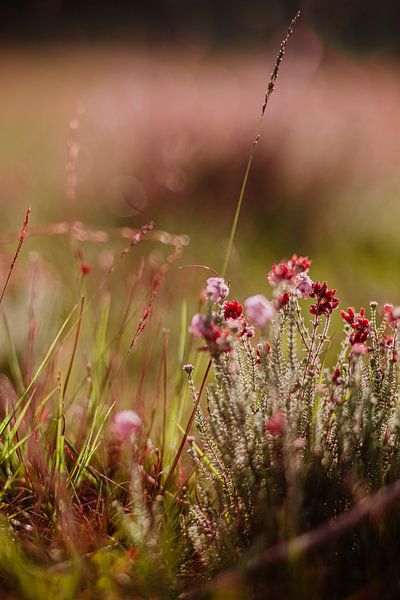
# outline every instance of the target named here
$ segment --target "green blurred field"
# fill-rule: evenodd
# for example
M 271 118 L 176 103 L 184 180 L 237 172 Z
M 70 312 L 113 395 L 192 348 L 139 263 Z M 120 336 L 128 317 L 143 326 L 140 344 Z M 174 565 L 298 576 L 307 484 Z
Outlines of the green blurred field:
M 209 407 L 207 393 L 191 396 L 181 365 L 195 363 L 194 384 L 200 390 L 208 377 L 208 353 L 196 351 L 202 342 L 187 333 L 192 314 L 206 310 L 201 294 L 209 267 L 221 273 L 235 208 L 275 52 L 224 51 L 198 46 L 171 49 L 130 46 L 54 46 L 2 48 L 0 56 L 0 207 L 0 280 L 7 278 L 27 206 L 32 206 L 31 222 L 1 307 L 0 388 L 0 424 L 11 415 L 4 431 L 1 507 L 29 558 L 32 575 L 0 526 L 0 571 L 4 572 L 12 599 L 16 582 L 27 598 L 42 597 L 49 564 L 53 597 L 120 598 L 131 589 L 161 589 L 151 597 L 163 597 L 179 561 L 178 505 L 196 472 L 188 458 L 184 429 L 201 439 L 189 419 L 195 397 Z M 302 29 L 292 39 L 268 108 L 250 177 L 228 271 L 232 298 L 272 293 L 265 277 L 272 263 L 296 253 L 313 258 L 310 275 L 336 289 L 342 307 L 367 305 L 370 299 L 400 304 L 399 191 L 400 70 L 387 59 L 356 59 L 326 50 L 312 34 Z M 136 410 L 144 424 L 137 443 L 122 452 L 114 438 L 113 420 L 117 412 L 128 408 Z M 333 344 L 322 347 L 321 372 L 339 347 L 340 310 L 333 315 Z M 64 503 L 63 490 L 54 485 L 54 472 L 62 483 L 72 470 L 68 484 L 87 515 Z M 13 426 L 11 407 L 33 390 L 18 424 Z M 156 228 L 135 245 L 129 243 L 137 229 L 154 220 Z M 156 507 L 151 527 L 142 526 L 141 503 Z M 165 511 L 164 530 L 158 527 L 159 492 Z M 158 581 L 160 548 L 168 559 Z M 388 371 L 387 395 L 397 399 Z M 82 275 L 82 263 L 90 265 L 90 273 Z M 132 571 L 132 582 L 122 577 Z M 304 301 L 304 316 L 311 301 Z
M 63 221 L 80 221 L 95 228 L 136 227 L 152 218 L 159 229 L 191 236 L 181 264 L 202 263 L 220 270 L 236 201 L 268 74 L 274 62 L 273 54 L 213 53 L 203 47 L 171 51 L 108 47 L 55 46 L 42 49 L 3 49 L 0 60 L 2 91 L 0 102 L 0 199 L 2 211 L 1 233 L 5 234 L 18 229 L 26 205 L 32 205 L 32 227 Z M 244 294 L 267 290 L 264 276 L 271 263 L 294 252 L 310 255 L 314 260 L 313 277 L 327 277 L 345 303 L 367 302 L 370 298 L 399 302 L 400 249 L 398 244 L 400 140 L 397 134 L 400 116 L 397 100 L 400 86 L 399 67 L 371 59 L 358 60 L 327 54 L 310 34 L 300 34 L 288 51 L 268 112 L 246 196 L 230 272 L 234 289 Z M 73 141 L 80 147 L 77 159 L 77 199 L 65 198 L 65 169 L 70 122 L 79 111 L 79 127 Z M 70 256 L 59 240 L 40 238 L 28 241 L 25 250 L 35 249 L 67 266 Z M 198 290 L 202 283 L 202 272 L 178 272 L 172 276 L 182 292 Z M 96 262 L 105 244 L 87 244 L 89 260 Z

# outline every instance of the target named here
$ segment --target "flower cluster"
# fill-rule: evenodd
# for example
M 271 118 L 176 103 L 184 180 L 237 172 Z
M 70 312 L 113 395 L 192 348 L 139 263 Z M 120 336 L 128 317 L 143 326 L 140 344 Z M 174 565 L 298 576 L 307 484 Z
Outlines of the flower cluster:
M 312 284 L 312 290 L 309 296 L 316 299 L 316 303 L 312 304 L 310 308 L 310 313 L 319 316 L 324 315 L 328 317 L 332 314 L 333 310 L 337 308 L 339 303 L 339 299 L 334 296 L 337 290 L 333 289 L 329 290 L 328 286 L 326 281 L 321 284 L 318 280 Z
M 298 257 L 297 255 L 293 255 L 291 259 L 287 261 L 282 261 L 277 264 L 273 264 L 270 272 L 268 273 L 267 278 L 271 285 L 278 286 L 283 282 L 290 282 L 297 276 L 302 273 L 307 273 L 311 265 L 311 262 L 308 257 Z
M 227 282 L 223 278 L 217 277 L 211 277 L 207 279 L 205 293 L 206 296 L 209 297 L 212 303 L 217 303 L 223 301 L 228 296 L 229 292 L 229 286 Z
M 233 351 L 233 339 L 236 334 L 238 338 L 245 337 L 252 337 L 254 333 L 253 327 L 248 324 L 243 314 L 243 307 L 236 299 L 230 300 L 226 300 L 229 293 L 229 285 L 223 278 L 217 277 L 211 277 L 207 279 L 204 294 L 211 302 L 207 316 L 197 313 L 193 316 L 189 330 L 195 338 L 204 339 L 205 343 L 200 349 L 209 351 L 211 355 L 215 357 L 222 353 L 227 353 Z
M 196 338 L 204 338 L 206 345 L 200 349 L 208 350 L 213 355 L 217 355 L 221 353 L 232 351 L 232 344 L 231 333 L 228 328 L 221 329 L 216 323 L 212 316 L 205 316 L 199 313 L 198 313 L 193 316 L 189 330 Z
M 224 310 L 224 317 L 227 322 L 230 319 L 237 320 L 242 315 L 243 309 L 242 307 L 237 300 L 232 300 L 234 301 L 228 301 L 225 303 Z
M 365 343 L 370 332 L 370 322 L 365 316 L 365 309 L 361 307 L 359 314 L 356 314 L 353 307 L 348 307 L 347 312 L 343 310 L 341 312 L 341 316 L 351 327 L 354 330 L 349 337 L 349 341 L 352 347 L 352 352 L 355 354 L 365 354 L 369 352 L 369 349 Z
M 311 307 L 310 312 L 318 316 L 323 315 L 330 316 L 332 312 L 338 305 L 339 301 L 334 295 L 336 290 L 329 290 L 326 282 L 322 283 L 312 281 L 307 272 L 311 264 L 310 258 L 293 255 L 290 260 L 285 260 L 273 265 L 267 279 L 275 289 L 273 301 L 269 300 L 262 294 L 258 294 L 248 297 L 244 302 L 244 307 L 235 299 L 228 299 L 229 291 L 229 283 L 220 277 L 211 277 L 207 279 L 203 295 L 208 301 L 208 313 L 205 315 L 198 313 L 193 316 L 189 330 L 196 338 L 204 339 L 205 343 L 200 349 L 209 351 L 212 356 L 217 356 L 221 353 L 232 352 L 235 338 L 252 337 L 254 333 L 254 328 L 259 328 L 264 333 L 266 326 L 275 319 L 277 312 L 285 307 L 289 303 L 291 295 L 298 298 L 315 297 L 316 301 Z M 354 336 L 354 344 L 363 342 L 358 339 L 361 335 L 358 329 Z M 262 358 L 257 354 L 257 362 Z
M 271 271 L 267 274 L 267 279 L 271 285 L 275 288 L 275 304 L 279 310 L 288 304 L 291 294 L 305 298 L 310 296 L 312 289 L 313 282 L 307 273 L 311 264 L 311 262 L 308 257 L 300 257 L 293 255 L 291 259 L 287 261 L 285 260 L 273 265 Z
M 400 323 L 400 306 L 394 306 L 391 304 L 385 304 L 384 307 L 384 313 L 387 318 L 390 325 L 395 329 L 397 328 L 399 323 Z

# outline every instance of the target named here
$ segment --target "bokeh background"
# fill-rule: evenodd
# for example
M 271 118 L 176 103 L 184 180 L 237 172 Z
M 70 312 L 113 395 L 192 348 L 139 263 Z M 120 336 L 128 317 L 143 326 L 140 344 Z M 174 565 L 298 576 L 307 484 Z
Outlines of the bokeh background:
M 200 263 L 221 270 L 234 210 L 266 86 L 282 38 L 299 5 L 304 14 L 289 45 L 267 113 L 244 204 L 229 273 L 235 294 L 242 298 L 251 293 L 269 291 L 264 277 L 272 262 L 296 252 L 313 257 L 312 278 L 327 278 L 345 304 L 367 303 L 370 298 L 400 303 L 400 202 L 400 7 L 396 0 L 303 0 L 232 0 L 181 2 L 174 0 L 123 1 L 10 0 L 2 7 L 0 69 L 0 191 L 2 252 L 12 254 L 6 235 L 18 229 L 27 205 L 32 205 L 32 228 L 43 228 L 65 221 L 109 232 L 122 227 L 138 227 L 151 219 L 159 229 L 191 237 L 180 264 Z M 39 235 L 29 240 L 28 251 L 40 253 L 45 260 L 58 262 L 68 277 L 72 252 L 61 236 Z M 203 271 L 173 269 L 170 297 L 174 302 L 174 292 L 197 294 L 204 278 Z M 87 241 L 85 254 L 94 265 L 105 259 L 106 242 Z M 157 261 L 157 248 L 149 259 Z

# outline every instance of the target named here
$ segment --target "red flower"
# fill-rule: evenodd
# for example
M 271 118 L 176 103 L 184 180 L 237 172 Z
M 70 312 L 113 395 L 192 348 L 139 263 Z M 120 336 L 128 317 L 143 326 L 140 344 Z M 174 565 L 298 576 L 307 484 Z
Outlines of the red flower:
M 250 338 L 254 336 L 254 327 L 248 324 L 245 318 L 244 317 L 240 317 L 240 321 L 242 328 L 240 332 L 238 333 L 238 337 L 242 337 L 246 336 L 246 337 Z
M 323 314 L 327 316 L 331 315 L 334 309 L 336 309 L 339 303 L 339 299 L 334 296 L 336 289 L 329 290 L 328 287 L 327 282 L 321 283 L 317 281 L 313 283 L 312 290 L 310 296 L 316 298 L 317 301 L 316 304 L 311 305 L 310 313 L 319 316 Z
M 266 425 L 266 430 L 273 435 L 278 435 L 282 433 L 284 429 L 285 419 L 283 414 L 281 410 L 276 410 L 272 415 L 268 421 Z
M 293 255 L 292 258 L 288 262 L 292 268 L 294 268 L 296 272 L 296 274 L 298 274 L 302 272 L 306 272 L 309 270 L 312 261 L 307 257 L 297 257 L 297 255 Z
M 267 360 L 270 353 L 271 347 L 269 343 L 267 342 L 262 343 L 264 344 L 259 344 L 257 348 L 256 349 L 256 356 L 257 354 L 256 364 L 262 364 L 263 358 L 265 362 Z
M 286 293 L 283 294 L 279 296 L 278 301 L 278 308 L 280 309 L 287 305 L 289 301 L 290 297 L 290 294 L 286 292 Z
M 311 264 L 311 262 L 308 257 L 298 257 L 297 255 L 293 255 L 289 261 L 284 260 L 277 264 L 273 264 L 271 271 L 268 273 L 267 278 L 271 285 L 276 286 L 285 281 L 289 282 L 298 274 L 307 272 Z
M 342 310 L 341 313 L 342 318 L 354 329 L 354 333 L 351 334 L 349 340 L 351 345 L 359 344 L 363 344 L 366 340 L 369 334 L 369 328 L 370 324 L 368 319 L 365 316 L 365 309 L 363 308 L 360 309 L 360 313 L 356 315 L 353 307 L 349 307 L 346 312 Z
M 341 317 L 351 325 L 354 323 L 355 312 L 353 307 L 348 307 L 347 312 L 347 314 L 343 309 L 341 312 Z
M 271 271 L 268 273 L 267 278 L 271 285 L 277 286 L 284 281 L 291 281 L 295 275 L 294 270 L 289 266 L 287 262 L 283 261 L 277 264 L 273 264 Z
M 337 383 L 341 376 L 341 371 L 339 367 L 336 367 L 336 368 L 331 378 L 333 383 Z
M 243 309 L 242 307 L 237 300 L 234 300 L 230 301 L 225 302 L 224 315 L 225 320 L 232 319 L 237 319 L 242 315 Z

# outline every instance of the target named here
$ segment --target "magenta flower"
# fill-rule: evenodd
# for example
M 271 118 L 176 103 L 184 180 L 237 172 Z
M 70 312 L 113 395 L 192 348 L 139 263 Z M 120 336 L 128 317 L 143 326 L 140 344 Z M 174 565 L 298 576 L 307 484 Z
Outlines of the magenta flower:
M 229 287 L 223 278 L 215 277 L 211 277 L 207 279 L 206 291 L 205 291 L 206 295 L 210 297 L 213 303 L 216 303 L 226 299 L 229 293 Z
M 275 310 L 273 304 L 269 301 L 262 295 L 255 295 L 248 298 L 244 303 L 247 315 L 254 325 L 261 328 L 265 327 L 267 323 L 273 319 L 275 314 Z
M 122 440 L 128 439 L 132 434 L 137 432 L 141 429 L 142 425 L 142 420 L 136 412 L 129 410 L 125 410 L 119 412 L 115 414 L 113 422 L 113 430 L 118 437 Z

